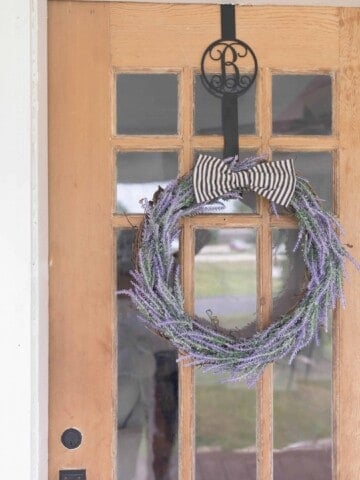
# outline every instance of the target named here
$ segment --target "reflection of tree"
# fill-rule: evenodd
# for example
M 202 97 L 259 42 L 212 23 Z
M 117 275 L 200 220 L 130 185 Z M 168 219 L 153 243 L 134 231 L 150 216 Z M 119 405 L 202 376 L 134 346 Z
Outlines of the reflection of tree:
M 292 252 L 297 240 L 298 230 L 292 229 L 281 229 L 273 232 L 274 255 L 276 260 L 276 250 L 281 251 L 281 257 L 278 261 L 281 269 L 281 289 L 279 293 L 273 300 L 273 305 L 272 320 L 275 321 L 295 306 L 301 298 L 307 282 L 306 271 L 302 254 L 301 247 L 296 252 Z M 284 368 L 289 369 L 287 385 L 288 389 L 292 387 L 295 377 L 302 371 L 305 382 L 309 379 L 316 359 L 319 375 L 328 378 L 328 372 L 326 368 L 330 359 L 327 351 L 330 340 L 328 335 L 324 332 L 320 332 L 319 337 L 319 345 L 315 350 L 315 343 L 313 341 L 299 353 L 289 367 L 286 360 L 280 362 Z M 322 368 L 325 372 L 321 373 Z
M 329 75 L 317 75 L 312 77 L 300 77 L 296 78 L 298 91 L 295 97 L 294 92 L 287 92 L 285 98 L 283 90 L 280 94 L 280 89 L 286 78 L 280 79 L 274 84 L 275 90 L 275 96 L 286 101 L 284 110 L 274 119 L 273 129 L 277 133 L 291 133 L 300 135 L 309 134 L 314 134 L 323 135 L 331 132 L 331 79 Z
M 298 230 L 288 229 L 280 229 L 273 232 L 273 249 L 274 265 L 276 260 L 276 252 L 282 247 L 284 248 L 283 255 L 285 259 L 281 261 L 281 273 L 282 287 L 280 292 L 273 300 L 272 321 L 274 321 L 286 313 L 297 304 L 301 297 L 305 284 L 305 268 L 301 250 L 299 247 L 295 253 L 293 250 L 297 240 Z
M 178 400 L 178 383 L 177 352 L 170 343 L 154 334 L 144 327 L 137 317 L 137 313 L 127 296 L 118 296 L 118 410 L 119 440 L 119 480 L 159 480 L 173 480 L 177 477 L 176 468 L 171 461 L 174 455 L 177 435 Z M 130 287 L 130 271 L 133 267 L 132 252 L 136 231 L 131 229 L 119 230 L 117 241 L 117 285 L 119 290 Z M 146 450 L 144 453 L 141 442 L 145 434 Z M 143 473 L 138 475 L 139 463 Z
M 176 430 L 178 409 L 177 390 L 178 377 L 176 363 L 176 352 L 169 343 L 164 342 L 158 347 L 155 340 L 156 336 L 149 332 L 139 323 L 138 331 L 133 332 L 133 341 L 132 353 L 138 349 L 149 351 L 149 363 L 153 364 L 153 369 L 147 377 L 141 380 L 142 366 L 138 363 L 130 373 L 139 377 L 143 385 L 151 383 L 152 387 L 147 389 L 151 398 L 143 402 L 146 414 L 142 424 L 145 429 L 151 418 L 154 424 L 150 431 L 149 444 L 152 453 L 151 468 L 156 480 L 165 480 L 173 478 L 170 470 L 170 461 L 176 440 Z M 301 249 L 294 253 L 293 249 L 297 239 L 297 230 L 290 230 L 281 229 L 273 232 L 274 254 L 274 263 L 279 262 L 281 266 L 281 289 L 273 302 L 273 317 L 274 321 L 284 314 L 298 303 L 306 282 L 304 264 Z M 134 230 L 124 230 L 119 233 L 117 246 L 118 250 L 118 288 L 124 288 L 129 286 L 129 271 L 132 267 L 132 246 L 135 234 Z M 307 361 L 296 359 L 288 371 L 288 388 L 292 385 L 296 372 L 304 370 L 305 379 L 309 377 L 314 353 L 312 345 L 300 353 Z M 215 229 L 197 229 L 195 239 L 195 255 L 205 246 L 220 240 L 215 238 L 224 233 Z M 255 322 L 249 325 L 254 329 L 242 329 L 236 333 L 240 336 L 248 336 L 254 333 Z M 136 322 L 136 312 L 132 311 L 128 324 L 134 329 Z M 125 331 L 124 326 L 119 323 L 119 339 Z M 119 371 L 124 377 L 129 374 L 119 364 Z M 121 378 L 118 383 L 121 389 Z M 254 241 L 249 237 L 246 241 Z M 122 388 L 126 388 L 125 381 Z M 128 339 L 123 337 L 123 342 Z
M 163 351 L 155 353 L 156 364 L 155 381 L 155 429 L 153 439 L 153 466 L 154 476 L 156 480 L 170 480 L 172 477 L 170 469 L 170 461 L 174 444 L 177 437 L 178 415 L 178 371 L 175 357 L 173 350 Z

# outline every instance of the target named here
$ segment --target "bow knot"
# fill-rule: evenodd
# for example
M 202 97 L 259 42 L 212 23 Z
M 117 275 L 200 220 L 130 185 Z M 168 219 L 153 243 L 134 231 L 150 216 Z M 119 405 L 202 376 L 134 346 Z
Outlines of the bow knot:
M 262 162 L 248 169 L 236 172 L 231 170 L 230 166 L 221 159 L 207 155 L 200 154 L 194 167 L 193 180 L 193 184 L 195 196 L 197 203 L 204 203 L 221 197 L 236 190 L 243 189 L 251 190 L 273 202 L 286 207 L 288 206 L 294 193 L 296 184 L 296 176 L 293 159 L 288 159 L 270 162 Z

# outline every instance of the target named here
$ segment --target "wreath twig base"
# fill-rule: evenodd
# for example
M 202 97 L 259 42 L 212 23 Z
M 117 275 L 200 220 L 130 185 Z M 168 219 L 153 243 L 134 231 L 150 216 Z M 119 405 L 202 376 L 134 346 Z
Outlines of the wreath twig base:
M 167 339 L 184 354 L 178 358 L 187 365 L 201 365 L 206 372 L 226 373 L 226 381 L 245 379 L 250 387 L 255 383 L 267 364 L 285 357 L 291 362 L 299 352 L 312 341 L 319 343 L 319 329 L 327 329 L 327 318 L 330 310 L 334 308 L 339 299 L 344 304 L 343 289 L 344 265 L 346 258 L 354 261 L 342 244 L 337 233 L 340 227 L 336 219 L 322 208 L 318 199 L 307 180 L 297 176 L 295 191 L 289 207 L 298 221 L 299 234 L 294 250 L 301 248 L 307 272 L 308 281 L 303 296 L 294 308 L 265 329 L 257 332 L 249 338 L 240 338 L 234 333 L 218 327 L 205 318 L 189 316 L 184 309 L 180 267 L 173 255 L 171 247 L 173 240 L 180 235 L 180 221 L 182 217 L 199 214 L 222 207 L 218 202 L 196 204 L 194 194 L 192 172 L 157 192 L 154 201 L 142 200 L 145 213 L 144 220 L 138 235 L 136 270 L 132 271 L 132 289 L 120 292 L 129 295 L 139 311 L 140 318 L 151 331 Z M 232 193 L 221 198 L 239 198 L 241 193 Z

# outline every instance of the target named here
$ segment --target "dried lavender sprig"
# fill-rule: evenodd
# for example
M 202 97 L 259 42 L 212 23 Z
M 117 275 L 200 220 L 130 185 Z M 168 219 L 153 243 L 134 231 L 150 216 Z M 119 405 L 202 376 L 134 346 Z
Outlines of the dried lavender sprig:
M 171 252 L 171 242 L 179 232 L 179 222 L 182 217 L 206 212 L 210 208 L 221 208 L 218 201 L 210 204 L 196 204 L 192 184 L 192 173 L 177 181 L 173 181 L 159 194 L 157 202 L 152 204 L 146 200 L 143 201 L 145 216 L 142 233 L 142 241 L 138 253 L 138 270 L 133 273 L 133 289 L 122 292 L 130 296 L 141 314 L 141 318 L 148 328 L 168 339 L 186 354 L 180 359 L 187 364 L 200 365 L 207 371 L 228 374 L 226 381 L 246 380 L 249 385 L 253 385 L 261 374 L 266 364 L 285 357 L 292 361 L 300 350 L 319 338 L 319 329 L 326 325 L 326 314 L 343 295 L 343 281 L 345 260 L 350 259 L 358 266 L 343 246 L 338 235 L 339 225 L 336 219 L 322 208 L 319 200 L 306 179 L 298 177 L 295 191 L 290 207 L 299 223 L 299 234 L 295 249 L 301 247 L 309 278 L 308 286 L 303 297 L 292 311 L 284 315 L 264 330 L 256 333 L 251 338 L 236 338 L 230 332 L 218 331 L 208 320 L 189 317 L 184 310 L 181 289 L 181 273 L 179 267 L 175 268 Z M 252 166 L 264 157 L 257 157 L 240 162 L 236 159 L 225 159 L 235 172 Z M 241 193 L 235 192 L 220 199 L 239 198 Z

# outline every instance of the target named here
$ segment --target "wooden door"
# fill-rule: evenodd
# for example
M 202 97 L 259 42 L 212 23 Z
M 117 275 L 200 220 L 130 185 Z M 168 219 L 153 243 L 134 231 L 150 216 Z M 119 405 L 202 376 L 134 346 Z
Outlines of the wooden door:
M 162 346 L 146 352 L 138 366 L 123 373 L 122 353 L 136 351 L 144 331 L 138 329 L 130 344 L 122 329 L 123 307 L 118 308 L 119 328 L 117 332 L 116 273 L 120 287 L 128 285 L 128 270 L 118 266 L 130 261 L 128 252 L 132 229 L 140 224 L 141 214 L 130 197 L 141 198 L 149 185 L 190 171 L 197 151 L 221 151 L 223 141 L 216 120 L 218 104 L 203 93 L 197 77 L 203 49 L 220 36 L 220 11 L 217 5 L 200 5 L 49 1 L 49 144 L 50 166 L 50 438 L 49 479 L 58 479 L 60 470 L 85 469 L 88 480 L 192 479 L 199 478 L 222 480 L 229 477 L 263 480 L 297 478 L 296 464 L 301 456 L 303 473 L 312 461 L 312 473 L 325 462 L 316 479 L 356 480 L 360 471 L 360 390 L 358 381 L 360 329 L 358 320 L 360 278 L 350 267 L 346 287 L 347 308 L 338 310 L 333 320 L 332 348 L 326 340 L 322 359 L 307 351 L 300 375 L 310 375 L 315 394 L 295 370 L 286 370 L 277 388 L 277 366 L 268 366 L 255 391 L 238 390 L 208 382 L 191 368 L 176 367 L 174 352 Z M 360 259 L 359 219 L 360 142 L 359 99 L 360 9 L 343 8 L 277 7 L 236 7 L 237 36 L 247 42 L 258 55 L 259 73 L 254 91 L 240 106 L 240 148 L 268 154 L 273 158 L 290 153 L 296 155 L 298 165 L 320 189 L 346 230 L 344 241 L 353 246 L 352 253 Z M 252 288 L 260 328 L 271 320 L 274 284 L 279 285 L 287 252 L 273 253 L 279 231 L 288 232 L 297 227 L 289 215 L 272 216 L 266 200 L 250 200 L 246 208 L 189 218 L 183 222 L 181 249 L 186 307 L 190 313 L 201 303 L 201 287 L 209 299 L 214 289 L 206 278 L 216 271 L 206 265 L 220 253 L 240 257 L 244 243 L 250 251 L 242 289 Z M 135 390 L 141 415 L 141 433 L 131 437 L 124 407 Z M 79 448 L 68 449 L 60 442 L 64 430 L 75 427 L 83 435 Z M 299 416 L 306 418 L 310 429 L 329 411 L 325 432 L 302 436 Z M 151 367 L 137 390 L 127 389 L 126 382 L 138 367 L 141 376 L 146 364 Z M 287 445 L 309 439 L 300 456 L 289 463 Z M 197 238 L 213 247 L 194 262 Z M 332 449 L 317 449 L 323 438 L 332 438 Z M 281 431 L 293 428 L 295 436 L 279 441 Z M 256 449 L 256 470 L 254 447 L 243 441 L 247 427 Z M 331 373 L 311 377 L 320 364 Z M 311 403 L 317 405 L 314 416 L 305 417 Z M 238 233 L 242 244 L 229 237 L 230 230 Z M 118 411 L 126 417 L 125 425 L 119 427 Z M 149 444 L 149 417 L 154 431 Z M 220 274 L 220 282 L 230 274 L 226 269 Z M 248 411 L 237 411 L 247 404 Z M 304 473 L 301 479 L 313 478 Z

